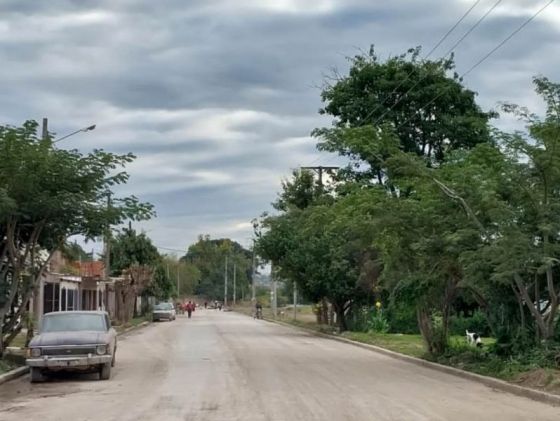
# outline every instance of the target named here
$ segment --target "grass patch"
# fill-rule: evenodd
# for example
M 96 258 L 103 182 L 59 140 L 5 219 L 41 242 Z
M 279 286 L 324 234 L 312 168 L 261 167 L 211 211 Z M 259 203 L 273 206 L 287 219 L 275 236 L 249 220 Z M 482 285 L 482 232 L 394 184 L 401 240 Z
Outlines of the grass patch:
M 25 347 L 26 339 L 26 334 L 24 333 L 19 333 L 13 340 L 10 344 L 9 346 L 14 347 L 24 348 Z
M 132 327 L 136 327 L 147 321 L 151 323 L 151 314 L 147 315 L 133 318 L 128 322 L 124 324 L 116 326 L 114 326 L 115 330 L 120 333 L 127 329 Z
M 0 374 L 3 374 L 16 368 L 17 368 L 17 365 L 9 361 L 3 360 L 5 359 L 0 359 Z
M 423 341 L 421 335 L 407 334 L 392 334 L 374 333 L 352 332 L 345 332 L 341 335 L 346 338 L 360 342 L 374 345 L 388 349 L 392 351 L 419 358 L 423 357 L 425 353 Z

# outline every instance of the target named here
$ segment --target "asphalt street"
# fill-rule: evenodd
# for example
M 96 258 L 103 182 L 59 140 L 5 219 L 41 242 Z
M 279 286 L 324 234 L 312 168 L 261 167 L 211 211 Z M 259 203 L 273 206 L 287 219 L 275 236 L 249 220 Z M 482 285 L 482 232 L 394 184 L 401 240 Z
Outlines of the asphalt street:
M 560 408 L 494 390 L 479 383 L 411 364 L 358 347 L 306 334 L 297 330 L 230 312 L 226 313 L 213 310 L 198 310 L 191 320 L 181 315 L 176 321 L 153 324 L 120 339 L 116 366 L 110 381 L 98 381 L 94 375 L 69 374 L 57 376 L 42 384 L 29 384 L 28 375 L 0 386 L 0 421 L 61 420 L 124 421 L 147 420 L 202 420 L 215 421 L 238 420 L 335 420 L 412 420 L 495 421 L 560 420 Z

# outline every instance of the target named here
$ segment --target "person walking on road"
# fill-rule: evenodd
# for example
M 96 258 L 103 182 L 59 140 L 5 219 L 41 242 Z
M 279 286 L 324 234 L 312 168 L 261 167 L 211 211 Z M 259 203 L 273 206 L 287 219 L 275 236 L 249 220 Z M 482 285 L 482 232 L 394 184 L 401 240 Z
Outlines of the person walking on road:
M 190 300 L 187 304 L 186 308 L 188 316 L 188 318 L 191 318 L 192 313 L 193 309 L 193 302 L 192 304 Z

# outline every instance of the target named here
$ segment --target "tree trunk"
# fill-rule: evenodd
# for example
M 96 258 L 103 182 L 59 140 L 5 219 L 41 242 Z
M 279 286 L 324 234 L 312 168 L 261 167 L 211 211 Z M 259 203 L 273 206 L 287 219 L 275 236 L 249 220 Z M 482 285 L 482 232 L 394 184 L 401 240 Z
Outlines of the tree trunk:
M 543 318 L 539 310 L 535 305 L 531 299 L 529 295 L 526 287 L 521 277 L 516 273 L 514 273 L 514 277 L 515 285 L 519 294 L 525 300 L 525 304 L 528 308 L 535 323 L 537 329 L 540 330 L 541 337 L 544 339 L 549 339 L 548 333 L 549 334 L 547 327 Z
M 329 307 L 329 323 L 327 323 L 331 326 L 334 326 L 335 324 L 335 311 L 334 306 L 332 303 Z M 339 319 L 338 317 L 338 313 L 336 313 L 336 321 L 337 323 Z
M 514 285 L 512 285 L 512 289 L 517 299 L 520 316 L 521 328 L 522 331 L 525 331 L 526 327 L 525 313 L 524 310 L 523 300 L 521 296 L 517 290 Z M 535 332 L 538 332 L 538 329 L 535 329 Z M 536 334 L 538 338 L 538 333 L 536 333 Z
M 421 334 L 423 338 L 425 344 L 426 350 L 430 355 L 434 355 L 433 341 L 433 333 L 432 324 L 429 313 L 424 307 L 419 306 L 417 309 L 417 316 L 418 326 Z
M 321 302 L 321 309 L 320 307 L 321 314 L 322 324 L 328 324 L 329 322 L 328 307 L 328 303 L 326 299 L 327 298 L 323 298 Z
M 345 305 L 340 303 L 336 304 L 333 303 L 332 307 L 336 315 L 337 324 L 340 332 L 343 332 L 347 330 L 347 326 L 345 310 Z
M 553 337 L 555 332 L 556 322 L 556 316 L 558 309 L 558 296 L 556 292 L 555 287 L 552 269 L 551 265 L 549 265 L 546 270 L 547 288 L 549 293 L 550 301 L 550 311 L 546 319 L 546 326 L 547 330 L 545 339 L 549 339 Z

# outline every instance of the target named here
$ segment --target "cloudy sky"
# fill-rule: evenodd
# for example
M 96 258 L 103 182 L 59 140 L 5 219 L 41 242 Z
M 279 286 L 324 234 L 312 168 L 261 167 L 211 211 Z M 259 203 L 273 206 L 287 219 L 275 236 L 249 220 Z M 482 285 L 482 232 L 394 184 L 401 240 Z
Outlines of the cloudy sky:
M 50 129 L 60 136 L 96 122 L 96 130 L 71 137 L 59 145 L 82 149 L 103 148 L 116 152 L 134 152 L 139 157 L 129 168 L 132 177 L 122 194 L 134 194 L 156 206 L 157 219 L 137 225 L 148 232 L 158 246 L 183 250 L 203 232 L 217 237 L 228 236 L 248 245 L 251 234 L 250 220 L 269 208 L 283 178 L 300 165 L 336 163 L 336 158 L 318 153 L 309 134 L 313 128 L 330 124 L 330 119 L 319 116 L 321 80 L 333 67 L 344 73 L 348 70 L 347 58 L 374 44 L 381 57 L 398 54 L 413 46 L 423 45 L 427 52 L 476 0 L 151 0 L 0 0 L 0 76 L 3 89 L 0 98 L 0 124 L 21 124 L 24 120 L 48 117 Z M 560 1 L 556 2 L 465 80 L 466 85 L 479 93 L 479 103 L 485 108 L 495 107 L 498 101 L 514 101 L 542 111 L 542 106 L 532 92 L 531 77 L 540 73 L 560 82 Z M 503 0 L 481 25 L 455 50 L 459 74 L 467 69 L 549 0 Z M 497 0 L 483 0 L 434 55 L 443 54 Z

